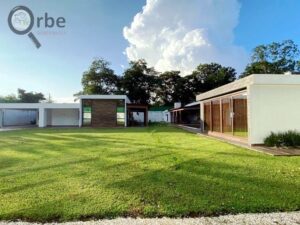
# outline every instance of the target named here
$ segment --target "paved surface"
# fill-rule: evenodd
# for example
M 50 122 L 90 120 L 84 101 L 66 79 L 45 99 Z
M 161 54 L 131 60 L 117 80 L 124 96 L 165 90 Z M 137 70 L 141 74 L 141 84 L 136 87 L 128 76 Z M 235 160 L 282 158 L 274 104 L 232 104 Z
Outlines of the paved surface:
M 14 126 L 4 127 L 0 127 L 0 132 L 7 131 L 19 130 L 24 129 L 34 128 L 37 126 L 29 125 L 27 126 Z
M 202 136 L 214 138 L 232 144 L 245 148 L 259 152 L 274 156 L 300 156 L 300 150 L 298 149 L 271 148 L 263 146 L 251 146 L 251 148 L 248 144 L 230 139 L 227 139 L 223 137 L 216 136 L 204 134 L 201 133 L 201 129 L 194 128 L 182 125 L 175 125 L 175 126 L 190 132 L 195 133 L 199 135 L 204 135 Z
M 299 212 L 281 213 L 259 214 L 249 214 L 229 215 L 217 217 L 204 217 L 196 218 L 174 219 L 167 218 L 151 219 L 145 219 L 137 218 L 139 219 L 127 218 L 120 218 L 109 220 L 104 220 L 81 222 L 70 222 L 59 224 L 62 225 L 182 225 L 180 224 L 189 225 L 300 225 L 300 210 Z M 0 225 L 36 225 L 37 223 L 11 222 L 0 222 Z M 45 225 L 56 225 L 56 223 L 48 223 Z

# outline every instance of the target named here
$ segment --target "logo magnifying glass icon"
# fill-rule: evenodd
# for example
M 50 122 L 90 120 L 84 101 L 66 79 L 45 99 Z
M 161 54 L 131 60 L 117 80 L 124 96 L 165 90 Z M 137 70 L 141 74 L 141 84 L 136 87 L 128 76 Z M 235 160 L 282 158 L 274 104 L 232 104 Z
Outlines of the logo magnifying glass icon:
M 28 8 L 24 6 L 18 6 L 11 10 L 11 11 L 8 17 L 8 23 L 11 30 L 15 33 L 19 35 L 23 35 L 28 33 L 29 38 L 31 39 L 37 48 L 38 48 L 42 47 L 40 43 L 31 31 L 32 28 L 34 24 L 34 17 L 32 11 Z

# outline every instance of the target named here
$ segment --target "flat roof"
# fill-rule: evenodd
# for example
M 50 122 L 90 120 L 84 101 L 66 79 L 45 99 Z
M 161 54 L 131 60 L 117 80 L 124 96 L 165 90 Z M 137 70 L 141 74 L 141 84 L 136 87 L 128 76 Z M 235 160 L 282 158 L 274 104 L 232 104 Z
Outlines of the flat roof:
M 241 90 L 246 89 L 248 86 L 253 85 L 300 85 L 300 76 L 298 75 L 293 75 L 273 74 L 254 74 L 230 83 L 211 90 L 207 92 L 197 95 L 196 98 L 197 101 L 201 101 L 207 99 L 223 95 Z
M 188 107 L 195 106 L 200 104 L 200 102 L 196 102 L 198 101 L 194 102 L 184 105 L 186 106 L 183 107 Z
M 47 109 L 80 109 L 80 104 L 78 103 L 0 103 L 0 109 L 38 109 L 42 108 Z
M 95 99 L 112 100 L 117 100 L 122 99 L 126 100 L 126 103 L 130 103 L 130 102 L 129 98 L 125 95 L 81 95 L 77 98 L 80 99 Z

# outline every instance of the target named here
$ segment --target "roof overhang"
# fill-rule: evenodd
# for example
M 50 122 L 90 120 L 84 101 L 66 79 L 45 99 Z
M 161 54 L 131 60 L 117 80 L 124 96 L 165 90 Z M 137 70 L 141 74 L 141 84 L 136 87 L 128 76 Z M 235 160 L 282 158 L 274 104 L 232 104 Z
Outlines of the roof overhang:
M 271 74 L 254 74 L 252 75 L 251 75 L 233 82 L 219 87 L 209 91 L 196 96 L 196 100 L 198 101 L 202 101 L 208 99 L 220 96 L 239 91 L 246 89 L 251 85 L 300 85 L 300 76 L 298 75 L 293 75 Z
M 200 102 L 194 102 L 190 103 L 184 106 L 185 107 L 189 107 L 196 106 L 200 104 Z
M 128 103 L 131 103 L 129 99 L 126 95 L 82 95 L 77 98 L 79 99 L 90 99 L 107 100 L 125 100 L 127 104 Z
M 80 104 L 78 103 L 0 103 L 0 109 L 40 109 L 80 109 Z

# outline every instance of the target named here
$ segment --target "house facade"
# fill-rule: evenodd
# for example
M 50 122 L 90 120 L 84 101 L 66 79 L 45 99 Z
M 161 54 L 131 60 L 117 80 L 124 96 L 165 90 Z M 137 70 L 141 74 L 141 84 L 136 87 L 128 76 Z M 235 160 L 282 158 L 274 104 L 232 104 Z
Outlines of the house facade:
M 200 102 L 201 118 L 201 125 L 202 131 L 212 135 L 239 141 L 244 142 L 250 145 L 262 144 L 265 138 L 272 132 L 280 132 L 290 130 L 300 130 L 300 76 L 295 75 L 255 74 L 236 81 L 204 93 L 200 94 L 195 98 Z
M 79 103 L 0 103 L 0 127 L 15 126 L 36 126 L 40 127 L 63 126 L 86 127 L 116 127 L 139 126 L 148 126 L 148 121 L 157 122 L 168 120 L 168 117 L 162 116 L 169 112 L 157 111 L 153 112 L 148 110 L 148 105 L 136 104 L 132 104 L 126 95 L 83 95 L 78 97 Z

